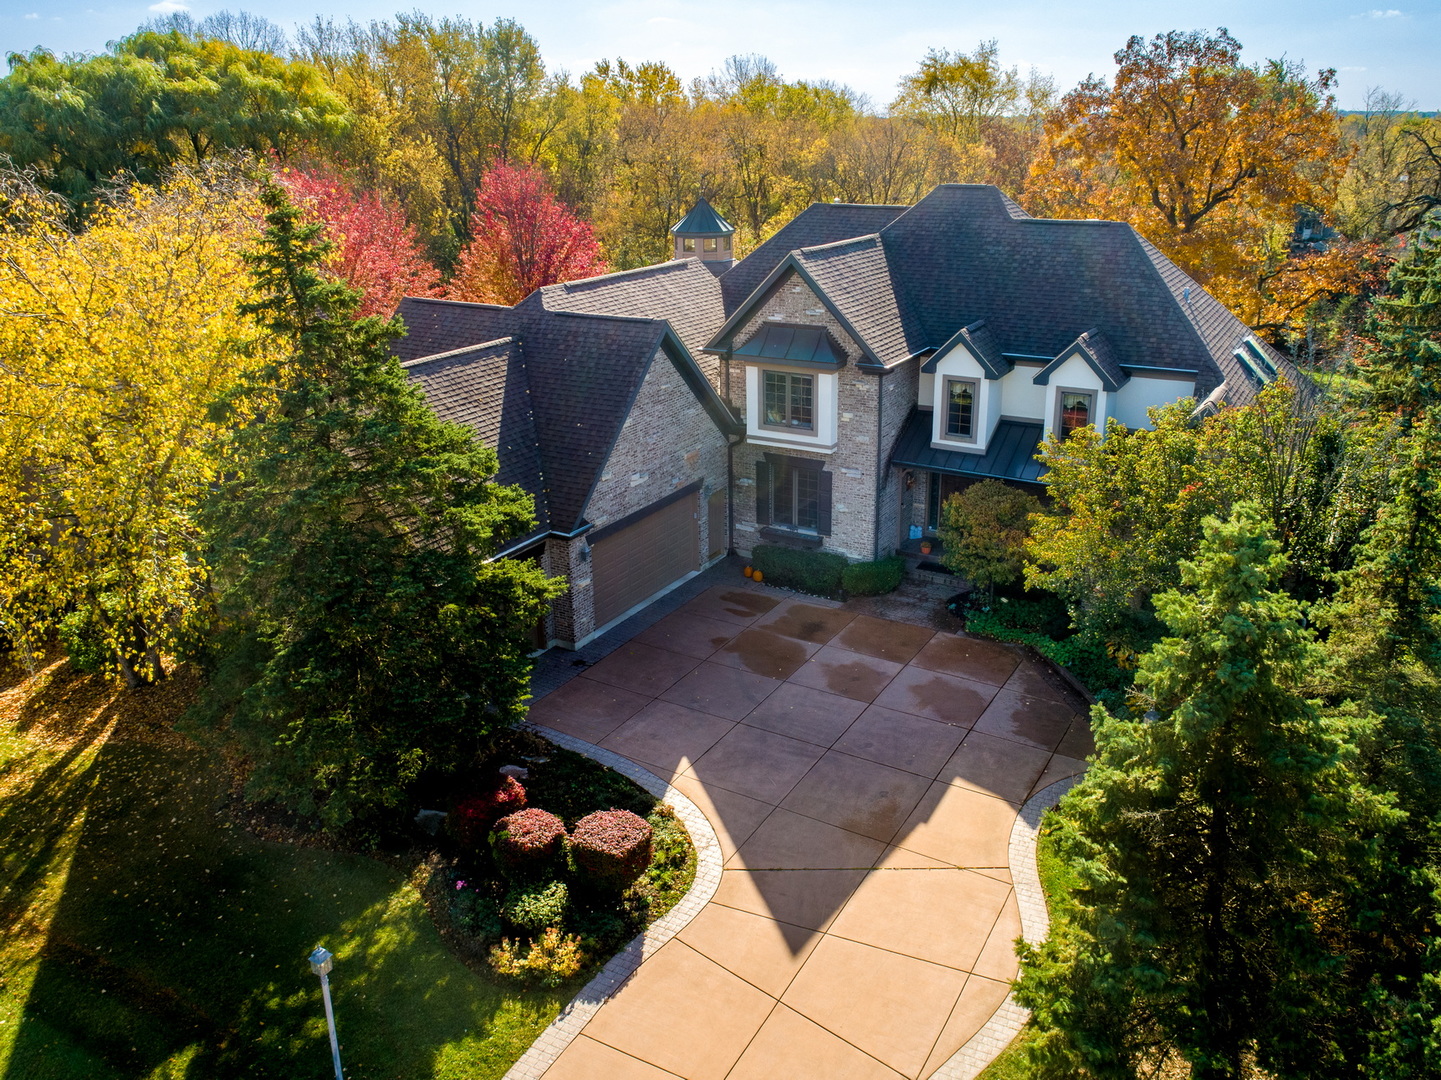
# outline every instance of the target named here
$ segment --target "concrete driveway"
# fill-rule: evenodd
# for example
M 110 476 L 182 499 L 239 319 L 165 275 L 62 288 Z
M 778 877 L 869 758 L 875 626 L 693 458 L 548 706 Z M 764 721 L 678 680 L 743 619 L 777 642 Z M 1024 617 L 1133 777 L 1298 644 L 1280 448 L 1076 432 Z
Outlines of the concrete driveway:
M 646 961 L 545 1073 L 547 1080 L 761 1080 L 870 1080 L 929 1077 L 977 1032 L 1003 1002 L 1017 968 L 1011 946 L 1021 927 L 1006 853 L 1013 823 L 1028 795 L 1082 770 L 1092 744 L 1082 706 L 1042 668 L 1005 647 L 767 590 L 723 586 L 708 589 L 533 705 L 530 720 L 629 756 L 686 793 L 712 820 L 726 858 L 720 886 L 698 917 Z

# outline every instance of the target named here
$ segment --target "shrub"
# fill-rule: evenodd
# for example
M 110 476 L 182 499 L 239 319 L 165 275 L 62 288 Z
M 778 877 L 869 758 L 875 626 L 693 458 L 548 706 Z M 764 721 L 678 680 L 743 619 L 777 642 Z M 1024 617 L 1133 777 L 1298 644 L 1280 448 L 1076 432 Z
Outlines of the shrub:
M 594 884 L 603 888 L 623 890 L 635 881 L 648 867 L 652 852 L 652 829 L 647 821 L 628 811 L 611 809 L 590 814 L 576 823 L 570 838 L 569 850 L 575 869 Z
M 490 966 L 498 975 L 528 981 L 538 981 L 542 986 L 554 987 L 580 972 L 586 960 L 579 937 L 572 935 L 563 936 L 556 927 L 546 929 L 534 943 L 527 947 L 524 942 L 513 942 L 507 938 L 491 950 L 488 959 Z
M 948 568 L 980 587 L 989 589 L 1017 580 L 1022 572 L 1026 539 L 1030 530 L 1030 516 L 1041 511 L 1041 503 L 1036 497 L 996 480 L 988 480 L 973 484 L 948 498 L 942 506 L 939 533 L 944 549 L 940 559 Z
M 466 889 L 462 886 L 452 899 L 449 908 L 452 925 L 466 934 L 485 940 L 494 940 L 500 938 L 503 928 L 498 906 L 494 900 L 471 889 Z
M 545 928 L 558 926 L 562 923 L 569 908 L 569 890 L 564 882 L 554 882 L 513 888 L 506 896 L 500 912 L 506 921 L 520 929 L 534 932 Z
M 845 591 L 852 596 L 864 596 L 879 595 L 893 591 L 899 586 L 904 576 L 905 560 L 897 556 L 870 562 L 851 563 L 845 567 L 842 576 L 842 584 Z
M 565 829 L 562 821 L 552 813 L 536 808 L 528 808 L 509 815 L 499 820 L 490 836 L 490 844 L 498 866 L 509 876 L 524 876 L 542 871 L 553 859 L 559 850 Z
M 766 580 L 773 584 L 821 596 L 831 596 L 839 590 L 847 561 L 843 556 L 827 552 L 800 550 L 778 545 L 759 545 L 752 550 L 751 564 L 762 572 Z
M 525 808 L 527 802 L 525 789 L 514 777 L 506 776 L 490 791 L 470 798 L 460 803 L 447 821 L 452 833 L 461 844 L 469 848 L 479 848 L 486 840 L 494 824 L 501 818 Z

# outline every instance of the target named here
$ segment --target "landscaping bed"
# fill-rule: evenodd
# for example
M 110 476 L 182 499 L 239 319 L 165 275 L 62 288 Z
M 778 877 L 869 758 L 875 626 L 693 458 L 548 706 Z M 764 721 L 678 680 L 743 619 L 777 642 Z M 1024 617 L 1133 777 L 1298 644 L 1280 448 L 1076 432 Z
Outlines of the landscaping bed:
M 696 853 L 687 831 L 668 806 L 626 778 L 592 760 L 523 730 L 505 735 L 472 780 L 453 796 L 443 844 L 429 866 L 428 899 L 447 939 L 468 964 L 499 980 L 556 988 L 587 976 L 633 937 L 672 909 L 695 881 Z M 524 769 L 524 776 L 501 776 L 506 767 Z
M 1044 590 L 1027 590 L 1016 587 L 997 587 L 992 594 L 980 589 L 952 597 L 946 607 L 962 620 L 967 633 L 996 640 L 1028 645 L 1043 657 L 1067 671 L 1098 700 L 1107 704 L 1119 704 L 1132 680 L 1132 672 L 1123 667 L 1099 639 L 1073 631 L 1066 607 L 1060 598 Z

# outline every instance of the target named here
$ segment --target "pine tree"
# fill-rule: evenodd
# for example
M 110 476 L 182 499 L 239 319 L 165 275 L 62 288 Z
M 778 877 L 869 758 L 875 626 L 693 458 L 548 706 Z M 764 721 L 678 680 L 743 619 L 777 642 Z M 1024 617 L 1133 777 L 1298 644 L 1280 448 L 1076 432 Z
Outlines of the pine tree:
M 329 247 L 278 187 L 264 191 L 267 230 L 252 263 L 260 297 L 248 310 L 287 347 L 287 354 L 233 402 L 258 419 L 235 434 L 239 475 L 214 499 L 210 513 L 223 611 L 236 626 L 220 685 L 239 683 L 233 726 L 254 758 L 250 792 L 312 814 L 331 828 L 402 801 L 410 784 L 426 770 L 452 771 L 472 761 L 490 734 L 522 718 L 529 674 L 530 632 L 558 587 L 530 563 L 491 558 L 501 544 L 534 526 L 532 501 L 522 490 L 493 483 L 498 458 L 461 427 L 437 420 L 387 348 L 401 327 L 374 317 L 355 318 L 360 294 L 321 274 Z
M 1250 1060 L 1277 1077 L 1322 1075 L 1326 1067 L 1328 978 L 1340 962 L 1328 930 L 1329 910 L 1359 820 L 1385 816 L 1384 808 L 1355 785 L 1345 763 L 1362 722 L 1327 716 L 1297 691 L 1319 659 L 1297 602 L 1274 588 L 1286 565 L 1258 507 L 1242 503 L 1227 522 L 1207 518 L 1199 557 L 1182 565 L 1184 589 L 1157 596 L 1157 612 L 1172 632 L 1143 658 L 1137 680 L 1153 719 L 1122 719 L 1095 712 L 1097 750 L 1092 769 L 1062 805 L 1063 845 L 1083 879 L 1074 907 L 1045 944 L 1025 954 L 1018 998 L 1034 1010 L 1042 1034 L 1038 1054 L 1058 1075 L 1135 1076 L 1138 1067 L 1174 1052 L 1190 1062 L 1196 1080 L 1239 1077 Z

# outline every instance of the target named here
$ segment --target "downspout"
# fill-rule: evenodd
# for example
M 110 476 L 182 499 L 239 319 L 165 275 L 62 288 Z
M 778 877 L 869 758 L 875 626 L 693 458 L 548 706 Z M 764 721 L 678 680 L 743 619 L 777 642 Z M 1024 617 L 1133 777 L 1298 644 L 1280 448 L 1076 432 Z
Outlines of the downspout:
M 881 500 L 884 487 L 882 472 L 884 401 L 884 381 L 885 373 L 878 373 L 877 377 L 878 397 L 877 405 L 876 460 L 876 478 L 874 504 L 873 539 L 873 561 L 880 560 L 880 540 L 879 531 Z
M 735 555 L 734 543 L 735 513 L 734 502 L 736 495 L 733 468 L 734 449 L 744 440 L 742 436 L 733 441 L 727 436 L 727 555 Z

